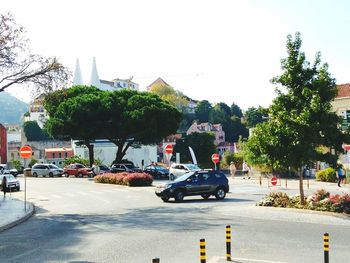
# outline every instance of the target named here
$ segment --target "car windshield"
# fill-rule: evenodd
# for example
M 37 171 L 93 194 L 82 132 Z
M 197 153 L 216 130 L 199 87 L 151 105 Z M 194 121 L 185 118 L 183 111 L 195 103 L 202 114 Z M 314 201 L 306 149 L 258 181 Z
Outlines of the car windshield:
M 158 170 L 164 171 L 168 171 L 166 170 L 168 169 L 162 166 L 156 165 L 157 166 L 152 166 L 154 167 Z
M 50 169 L 58 169 L 60 168 L 55 165 L 50 164 L 50 166 L 49 164 Z
M 77 164 L 76 167 L 77 169 L 84 168 L 85 168 L 85 166 L 80 164 Z
M 129 163 L 125 164 L 124 164 L 127 168 L 131 169 L 134 168 L 134 165 Z
M 100 167 L 99 165 L 100 169 L 105 170 L 109 170 L 109 168 L 108 167 L 104 165 L 100 165 Z
M 8 181 L 9 180 L 15 180 L 16 178 L 12 175 L 8 174 L 6 175 L 5 175 Z M 0 184 L 2 180 L 4 175 L 3 174 L 0 178 Z
M 178 182 L 186 180 L 188 178 L 194 174 L 194 172 L 190 172 L 186 173 L 183 175 L 179 177 L 175 180 L 174 181 L 174 182 Z
M 187 168 L 191 170 L 200 169 L 197 165 L 193 164 L 184 164 Z

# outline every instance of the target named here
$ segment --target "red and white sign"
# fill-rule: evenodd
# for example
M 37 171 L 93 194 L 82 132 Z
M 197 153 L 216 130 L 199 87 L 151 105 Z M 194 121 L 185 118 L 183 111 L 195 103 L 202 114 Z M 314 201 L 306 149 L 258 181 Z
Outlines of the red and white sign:
M 171 154 L 173 151 L 173 146 L 169 144 L 167 146 L 166 144 L 165 151 L 167 154 Z
M 22 147 L 21 147 L 19 152 L 21 157 L 26 158 L 28 158 L 32 156 L 32 149 L 28 146 L 24 146 Z
M 218 163 L 219 161 L 219 157 L 220 159 L 219 154 L 216 153 L 212 155 L 211 158 L 213 163 Z
M 277 183 L 277 179 L 274 175 L 271 179 L 271 183 L 272 185 L 276 185 Z
M 348 144 L 344 143 L 343 146 L 344 149 L 348 151 L 350 150 L 350 144 Z

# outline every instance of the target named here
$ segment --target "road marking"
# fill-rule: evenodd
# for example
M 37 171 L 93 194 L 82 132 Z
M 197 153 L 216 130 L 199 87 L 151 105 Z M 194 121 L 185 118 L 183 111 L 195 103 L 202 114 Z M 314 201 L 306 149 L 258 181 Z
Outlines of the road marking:
M 232 261 L 236 262 L 235 261 L 243 263 L 247 263 L 251 262 L 258 263 L 288 263 L 286 262 L 279 261 L 261 260 L 257 259 L 241 258 L 231 258 L 231 262 Z M 223 260 L 223 259 L 226 260 L 226 258 L 224 257 L 214 256 L 207 262 L 210 263 L 217 263 Z

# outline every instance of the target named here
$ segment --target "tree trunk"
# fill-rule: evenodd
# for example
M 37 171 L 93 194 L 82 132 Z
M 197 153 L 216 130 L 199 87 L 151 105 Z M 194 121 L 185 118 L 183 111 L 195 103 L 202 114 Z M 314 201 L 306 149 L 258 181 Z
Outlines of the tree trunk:
M 127 150 L 134 142 L 134 140 L 128 141 L 127 144 L 125 139 L 118 141 L 112 139 L 108 139 L 112 142 L 117 146 L 117 150 L 116 157 L 114 161 L 114 163 L 120 163 L 125 155 Z M 125 144 L 126 142 L 126 146 Z
M 87 140 L 86 139 L 85 144 L 87 147 L 89 151 L 89 161 L 90 167 L 92 167 L 94 162 L 94 146 L 93 144 L 89 144 L 91 143 Z
M 301 205 L 305 205 L 304 194 L 303 184 L 303 180 L 302 167 L 300 167 L 299 170 L 299 183 L 300 197 L 300 201 Z

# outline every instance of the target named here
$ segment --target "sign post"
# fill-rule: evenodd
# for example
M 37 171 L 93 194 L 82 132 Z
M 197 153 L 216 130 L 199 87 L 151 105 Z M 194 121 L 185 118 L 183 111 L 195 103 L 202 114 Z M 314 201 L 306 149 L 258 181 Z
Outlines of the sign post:
M 220 159 L 219 154 L 215 153 L 214 154 L 213 153 L 211 157 L 213 164 L 214 162 L 215 168 L 216 171 L 216 163 L 220 162 L 219 161 L 219 157 Z
M 173 150 L 173 146 L 169 144 L 165 146 L 165 150 L 168 162 L 169 168 L 170 166 L 170 161 L 172 154 Z
M 32 155 L 32 149 L 28 146 L 25 146 L 21 147 L 19 152 L 21 157 L 25 159 L 28 158 L 30 158 Z M 25 184 L 24 191 L 24 198 L 25 200 L 24 205 L 24 209 L 26 212 L 26 174 L 24 171 L 24 180 Z

